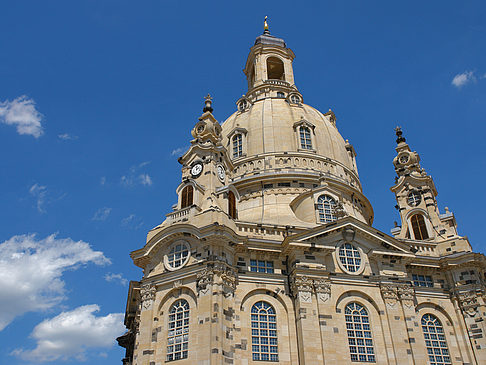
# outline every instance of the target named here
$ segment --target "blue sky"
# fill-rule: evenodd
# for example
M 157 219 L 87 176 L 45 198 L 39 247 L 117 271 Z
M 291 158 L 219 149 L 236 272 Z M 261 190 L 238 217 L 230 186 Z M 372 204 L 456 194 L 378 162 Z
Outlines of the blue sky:
M 390 187 L 394 183 L 395 125 L 402 125 L 408 144 L 421 155 L 422 167 L 435 178 L 441 212 L 447 205 L 456 216 L 461 234 L 468 236 L 475 250 L 485 252 L 482 236 L 482 214 L 486 199 L 480 189 L 485 178 L 484 164 L 486 99 L 486 5 L 481 1 L 434 1 L 258 2 L 94 1 L 19 1 L 3 2 L 0 8 L 0 172 L 0 284 L 2 295 L 0 302 L 0 364 L 119 363 L 124 351 L 110 339 L 124 331 L 121 323 L 126 301 L 127 280 L 140 280 L 141 270 L 133 265 L 128 253 L 143 246 L 147 231 L 161 222 L 176 200 L 175 189 L 180 181 L 180 166 L 176 160 L 189 144 L 191 130 L 203 108 L 203 96 L 210 92 L 214 98 L 214 117 L 223 122 L 235 109 L 235 101 L 246 92 L 246 79 L 241 71 L 254 40 L 262 31 L 263 16 L 268 15 L 272 34 L 283 37 L 296 54 L 294 69 L 296 83 L 306 103 L 324 111 L 333 108 L 341 134 L 355 146 L 363 190 L 375 208 L 375 227 L 388 233 L 398 216 Z

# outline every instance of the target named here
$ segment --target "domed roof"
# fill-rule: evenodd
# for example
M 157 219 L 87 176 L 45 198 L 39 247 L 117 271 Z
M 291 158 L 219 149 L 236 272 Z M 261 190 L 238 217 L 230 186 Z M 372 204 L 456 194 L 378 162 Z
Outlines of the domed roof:
M 335 125 L 334 114 L 331 112 L 324 114 L 311 106 L 303 104 L 293 105 L 286 98 L 263 98 L 255 102 L 245 111 L 238 111 L 233 114 L 222 124 L 223 144 L 230 147 L 230 138 L 236 130 L 243 130 L 247 133 L 246 142 L 246 156 L 270 153 L 293 152 L 303 152 L 331 159 L 354 171 L 355 167 L 347 150 L 345 141 L 338 131 Z M 306 150 L 301 149 L 298 129 L 302 125 L 307 126 L 311 132 L 312 140 L 312 149 Z

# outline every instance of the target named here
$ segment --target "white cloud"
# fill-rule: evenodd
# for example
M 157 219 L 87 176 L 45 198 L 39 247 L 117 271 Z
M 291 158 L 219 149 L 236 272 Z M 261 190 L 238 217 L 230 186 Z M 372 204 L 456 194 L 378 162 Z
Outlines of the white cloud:
M 118 273 L 119 274 L 111 273 L 107 273 L 104 277 L 104 279 L 108 282 L 118 282 L 122 285 L 124 286 L 128 284 L 128 280 L 125 278 L 124 278 L 122 274 Z
M 187 150 L 187 147 L 181 147 L 177 148 L 173 150 L 172 149 L 171 156 L 180 155 L 186 150 Z
M 472 82 L 476 81 L 476 77 L 474 73 L 474 71 L 465 71 L 465 72 L 455 75 L 451 83 L 457 88 L 461 88 L 467 84 L 471 82 Z
M 10 125 L 16 126 L 18 133 L 22 135 L 25 134 L 34 136 L 36 138 L 40 137 L 43 133 L 41 122 L 43 115 L 36 110 L 34 100 L 31 99 L 24 95 L 17 98 L 12 101 L 7 100 L 3 102 L 0 102 L 0 122 Z
M 130 187 L 140 184 L 145 186 L 149 186 L 153 183 L 151 178 L 149 174 L 145 172 L 140 173 L 142 169 L 150 163 L 150 161 L 146 161 L 137 165 L 131 166 L 127 174 L 123 175 L 120 180 L 120 182 L 123 186 Z
M 81 241 L 74 241 L 70 238 L 58 239 L 54 233 L 44 239 L 37 240 L 35 235 L 21 235 L 15 236 L 0 244 L 0 284 L 2 300 L 0 302 L 0 331 L 8 325 L 14 318 L 27 312 L 42 311 L 51 308 L 61 302 L 65 297 L 64 283 L 62 279 L 63 272 L 69 269 L 74 270 L 89 262 L 101 265 L 111 263 L 101 251 L 93 251 L 88 243 Z
M 93 221 L 105 221 L 108 217 L 110 214 L 113 208 L 105 207 L 97 210 L 92 218 Z
M 106 177 L 101 177 L 100 182 L 101 185 L 105 185 L 107 181 L 106 182 Z
M 142 185 L 146 185 L 148 186 L 152 185 L 152 181 L 151 177 L 147 174 L 141 174 L 140 176 L 139 174 L 139 179 Z
M 64 134 L 59 134 L 58 137 L 59 139 L 64 140 L 76 140 L 78 137 L 74 135 L 71 135 L 67 133 L 62 133 Z
M 45 206 L 47 195 L 47 188 L 46 186 L 42 186 L 36 183 L 30 187 L 29 192 L 36 200 L 36 204 L 37 208 L 40 213 L 45 213 Z
M 97 316 L 94 314 L 100 310 L 98 305 L 95 304 L 78 307 L 71 311 L 64 312 L 51 319 L 47 319 L 38 324 L 34 329 L 30 336 L 37 341 L 37 345 L 33 350 L 18 349 L 11 353 L 27 361 L 42 362 L 54 361 L 59 359 L 64 360 L 75 359 L 86 362 L 87 358 L 86 350 L 93 348 L 108 348 L 114 345 L 116 337 L 120 335 L 125 331 L 123 323 L 124 315 L 121 313 L 112 313 L 105 316 Z
M 143 223 L 142 219 L 138 217 L 134 214 L 132 214 L 127 217 L 122 219 L 121 224 L 124 227 L 131 229 L 140 229 L 143 224 Z

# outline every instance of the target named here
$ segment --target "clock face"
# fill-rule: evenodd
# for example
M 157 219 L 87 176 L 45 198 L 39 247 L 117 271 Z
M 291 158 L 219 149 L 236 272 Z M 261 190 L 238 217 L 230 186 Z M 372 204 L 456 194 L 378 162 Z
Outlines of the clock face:
M 192 167 L 191 170 L 191 175 L 194 177 L 198 177 L 201 173 L 203 169 L 203 165 L 200 163 L 198 163 Z
M 218 165 L 217 168 L 217 174 L 220 181 L 224 183 L 225 177 L 225 170 L 223 166 L 222 165 Z
M 408 155 L 403 155 L 399 157 L 399 161 L 402 165 L 403 164 L 407 163 L 409 159 Z

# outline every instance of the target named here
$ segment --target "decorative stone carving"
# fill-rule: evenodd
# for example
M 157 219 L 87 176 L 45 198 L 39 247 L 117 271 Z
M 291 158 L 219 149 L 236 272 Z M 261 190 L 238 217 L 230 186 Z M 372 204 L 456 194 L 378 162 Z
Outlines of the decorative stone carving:
M 142 286 L 140 290 L 141 302 L 141 304 L 143 309 L 150 309 L 152 305 L 155 298 L 156 291 L 156 287 L 153 284 L 150 283 L 142 285 Z
M 342 232 L 343 239 L 346 243 L 350 243 L 354 241 L 355 233 L 355 232 L 352 228 L 348 227 L 345 227 Z
M 197 288 L 200 294 L 205 294 L 208 290 L 210 285 L 214 284 L 218 284 L 222 285 L 225 293 L 229 294 L 233 293 L 236 288 L 237 282 L 237 274 L 235 270 L 224 262 L 215 261 L 208 264 L 202 271 L 197 274 Z M 221 279 L 220 281 L 215 280 L 215 275 Z
M 212 269 L 208 267 L 207 267 L 197 274 L 197 288 L 200 294 L 206 294 L 213 282 L 214 273 Z
M 385 302 L 386 306 L 390 307 L 394 307 L 396 303 L 398 300 L 398 291 L 397 286 L 388 284 L 381 284 L 380 288 L 381 290 L 382 296 Z
M 322 279 L 318 279 L 320 280 L 314 280 L 314 286 L 316 294 L 318 301 L 325 302 L 330 299 L 331 289 L 331 285 L 330 281 Z
M 311 294 L 313 291 L 313 284 L 312 280 L 305 276 L 294 276 L 292 282 L 292 292 L 303 302 L 307 303 L 311 302 Z
M 471 291 L 462 292 L 457 294 L 459 304 L 463 311 L 469 315 L 470 317 L 474 317 L 477 315 L 478 311 L 478 306 L 480 305 L 478 301 L 478 293 L 474 290 L 469 290 Z
M 398 296 L 399 298 L 406 307 L 410 308 L 414 304 L 415 296 L 415 292 L 413 286 L 409 284 L 399 284 L 397 288 Z
M 335 205 L 331 207 L 331 209 L 333 213 L 338 219 L 341 218 L 345 217 L 347 214 L 342 203 L 343 202 L 337 201 Z

